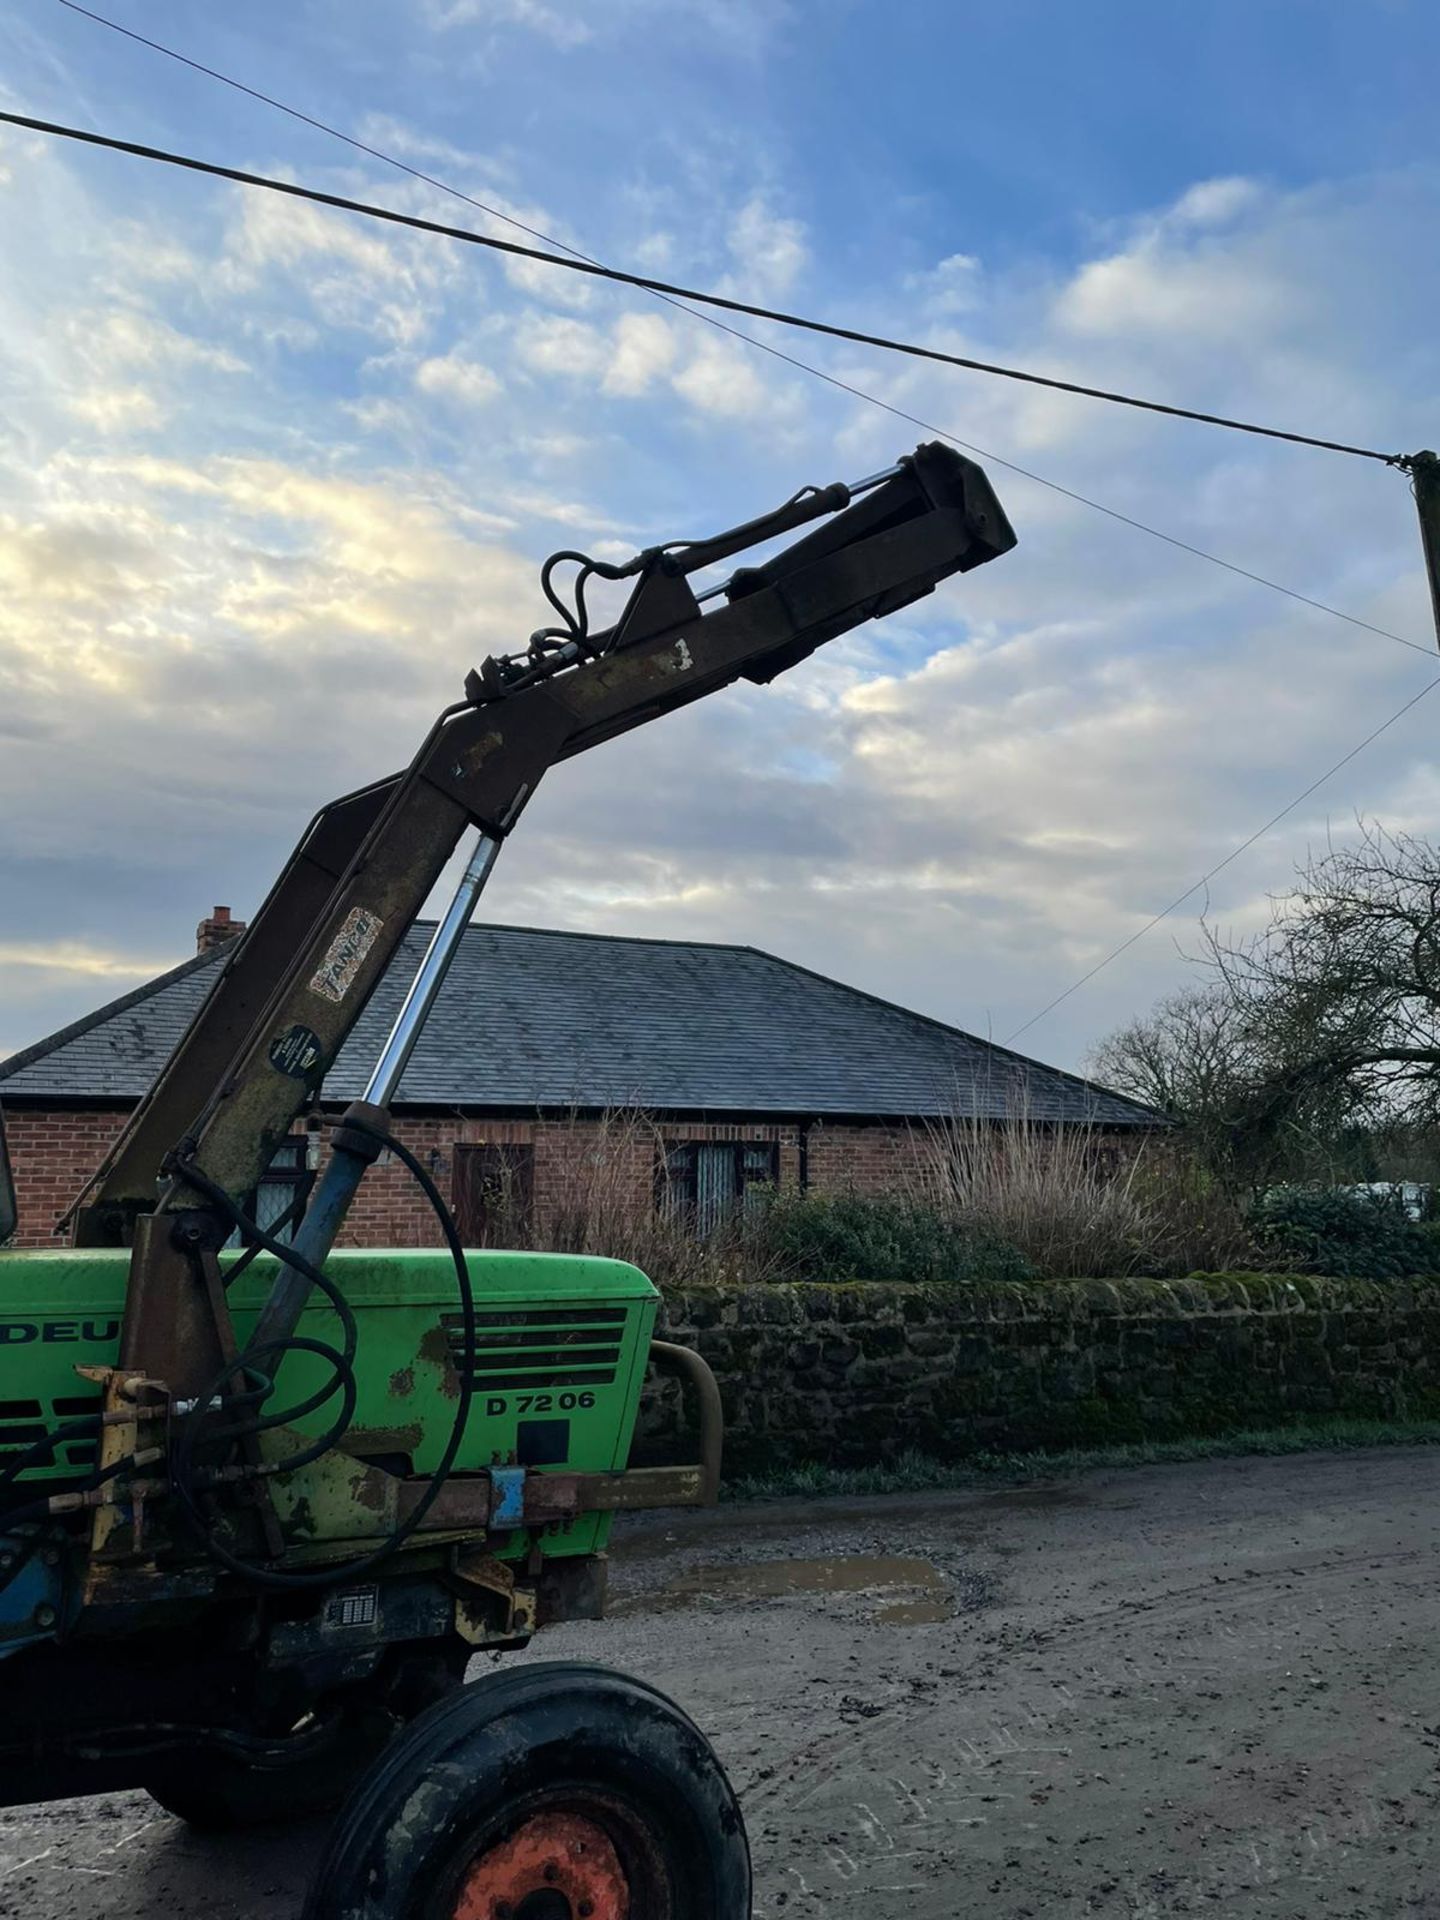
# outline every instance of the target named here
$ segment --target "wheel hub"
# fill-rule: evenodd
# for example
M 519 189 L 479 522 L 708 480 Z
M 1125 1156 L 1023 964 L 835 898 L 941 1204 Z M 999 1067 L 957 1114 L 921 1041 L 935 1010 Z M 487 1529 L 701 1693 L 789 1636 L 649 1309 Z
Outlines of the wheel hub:
M 453 1920 L 627 1920 L 630 1913 L 629 1885 L 613 1845 L 605 1831 L 592 1820 L 575 1813 L 553 1811 L 532 1816 L 503 1841 L 486 1849 L 471 1865 L 461 1885 Z

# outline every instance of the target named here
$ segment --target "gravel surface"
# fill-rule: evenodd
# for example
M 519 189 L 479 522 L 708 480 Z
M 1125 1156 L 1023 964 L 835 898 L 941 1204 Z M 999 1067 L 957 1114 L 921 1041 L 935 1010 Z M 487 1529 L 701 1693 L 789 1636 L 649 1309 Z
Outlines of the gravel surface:
M 1323 1920 L 1440 1914 L 1432 1859 L 1440 1746 L 1440 1599 L 1435 1588 L 1440 1452 L 1397 1450 L 1129 1470 L 1016 1491 L 767 1505 L 633 1522 L 617 1537 L 609 1621 L 545 1634 L 534 1657 L 590 1657 L 641 1673 L 674 1694 L 712 1735 L 742 1795 L 755 1859 L 760 1920 L 835 1914 L 866 1920 L 1206 1914 Z M 137 1794 L 0 1812 L 0 1915 L 85 1920 L 184 1914 L 198 1920 L 262 1920 L 295 1915 L 320 1835 L 314 1830 L 233 1841 L 200 1840 Z

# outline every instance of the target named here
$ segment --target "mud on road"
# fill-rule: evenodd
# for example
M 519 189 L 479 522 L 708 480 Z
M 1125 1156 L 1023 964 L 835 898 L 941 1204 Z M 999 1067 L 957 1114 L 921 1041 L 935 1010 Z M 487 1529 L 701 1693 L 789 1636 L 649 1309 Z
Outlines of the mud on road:
M 610 1620 L 547 1633 L 533 1656 L 596 1658 L 647 1676 L 681 1700 L 713 1737 L 742 1795 L 755 1856 L 759 1920 L 931 1920 L 1192 1914 L 1319 1920 L 1440 1914 L 1437 1808 L 1440 1753 L 1440 1452 L 1400 1450 L 1128 1471 L 1012 1491 L 771 1505 L 633 1522 L 616 1537 Z M 221 1842 L 196 1838 L 139 1794 L 0 1813 L 0 1915 L 65 1920 L 181 1915 L 227 1920 L 291 1920 L 320 1839 L 316 1830 Z

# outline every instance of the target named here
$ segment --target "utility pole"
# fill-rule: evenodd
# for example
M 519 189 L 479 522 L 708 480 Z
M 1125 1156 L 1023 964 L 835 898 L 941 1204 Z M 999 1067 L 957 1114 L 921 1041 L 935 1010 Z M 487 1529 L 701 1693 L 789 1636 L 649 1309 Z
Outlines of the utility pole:
M 1420 523 L 1422 542 L 1429 582 L 1438 644 L 1440 644 L 1440 459 L 1435 452 L 1426 450 L 1414 455 L 1405 463 L 1411 475 Z

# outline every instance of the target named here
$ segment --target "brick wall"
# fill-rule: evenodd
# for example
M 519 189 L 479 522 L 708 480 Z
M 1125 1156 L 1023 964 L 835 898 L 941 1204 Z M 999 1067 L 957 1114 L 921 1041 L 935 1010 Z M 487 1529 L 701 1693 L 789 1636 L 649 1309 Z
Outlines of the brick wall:
M 125 1122 L 126 1114 L 120 1111 L 52 1111 L 5 1108 L 6 1135 L 16 1190 L 19 1216 L 15 1244 L 19 1246 L 55 1246 L 55 1225 L 93 1172 Z
M 877 1193 L 902 1189 L 924 1146 L 923 1130 L 900 1127 L 861 1127 L 816 1123 L 808 1131 L 808 1184 L 812 1190 Z
M 1227 1273 L 1172 1282 L 1137 1280 L 946 1288 L 864 1283 L 668 1290 L 661 1324 L 668 1337 L 698 1348 L 717 1374 L 727 1414 L 727 1466 L 738 1473 L 803 1462 L 863 1464 L 911 1449 L 942 1458 L 978 1450 L 1090 1445 L 1292 1424 L 1334 1416 L 1440 1419 L 1440 1285 Z M 639 1432 L 646 1457 L 681 1458 L 687 1451 L 679 1390 L 673 1382 L 650 1382 Z
M 421 1159 L 447 1199 L 454 1199 L 456 1148 L 469 1145 L 526 1146 L 533 1149 L 535 1221 L 541 1238 L 560 1213 L 603 1197 L 608 1204 L 642 1213 L 655 1205 L 657 1165 L 667 1145 L 683 1141 L 734 1140 L 774 1142 L 778 1147 L 780 1181 L 792 1185 L 799 1177 L 798 1128 L 760 1124 L 665 1122 L 642 1120 L 518 1120 L 452 1116 L 423 1119 L 404 1117 L 395 1122 L 395 1134 Z M 342 1244 L 407 1246 L 437 1244 L 440 1236 L 430 1207 L 403 1166 L 389 1161 L 377 1165 L 367 1176 L 346 1224 Z
M 567 1206 L 583 1205 L 587 1196 L 604 1187 L 638 1211 L 654 1206 L 657 1163 L 667 1145 L 695 1141 L 774 1142 L 781 1186 L 798 1185 L 804 1160 L 813 1189 L 877 1191 L 895 1184 L 916 1141 L 906 1128 L 816 1123 L 804 1130 L 792 1123 L 563 1119 L 510 1119 L 451 1113 L 432 1117 L 401 1116 L 395 1123 L 397 1135 L 421 1158 L 447 1200 L 454 1199 L 456 1145 L 519 1145 L 533 1147 L 535 1207 L 540 1232 Z M 19 1204 L 18 1246 L 54 1246 L 56 1225 L 124 1123 L 124 1113 L 13 1107 L 5 1115 Z M 439 1244 L 437 1222 L 417 1185 L 399 1163 L 383 1162 L 369 1172 L 347 1222 L 341 1244 L 408 1246 Z M 324 1162 L 329 1115 L 312 1133 L 315 1155 Z

